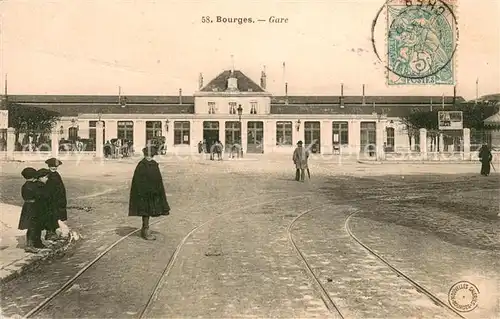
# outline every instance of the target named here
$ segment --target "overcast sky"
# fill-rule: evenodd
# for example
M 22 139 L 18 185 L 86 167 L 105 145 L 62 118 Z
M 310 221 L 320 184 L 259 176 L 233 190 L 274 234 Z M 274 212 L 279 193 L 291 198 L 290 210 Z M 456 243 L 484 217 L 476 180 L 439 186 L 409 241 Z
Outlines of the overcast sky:
M 421 86 L 387 87 L 384 68 L 373 52 L 371 44 L 371 24 L 385 0 L 312 0 L 296 1 L 248 0 L 228 1 L 110 0 L 4 0 L 0 2 L 2 29 L 0 69 L 2 77 L 8 72 L 9 94 L 117 94 L 120 85 L 124 94 L 176 95 L 181 87 L 185 94 L 191 94 L 197 89 L 199 72 L 203 72 L 205 84 L 223 70 L 232 68 L 231 55 L 234 55 L 235 68 L 241 70 L 258 83 L 262 66 L 266 65 L 269 91 L 274 94 L 283 94 L 283 62 L 286 62 L 285 76 L 291 95 L 340 95 L 340 83 L 345 82 L 345 95 L 359 95 L 364 82 L 367 95 L 430 95 L 453 94 L 453 86 Z M 479 78 L 479 94 L 500 93 L 500 0 L 460 0 L 457 12 L 460 35 L 457 64 L 458 94 L 468 99 L 476 97 L 475 81 Z M 202 16 L 249 17 L 268 20 L 272 15 L 289 19 L 287 24 L 256 23 L 239 25 L 235 24 L 202 23 Z M 376 42 L 379 50 L 384 50 L 384 15 L 376 27 Z

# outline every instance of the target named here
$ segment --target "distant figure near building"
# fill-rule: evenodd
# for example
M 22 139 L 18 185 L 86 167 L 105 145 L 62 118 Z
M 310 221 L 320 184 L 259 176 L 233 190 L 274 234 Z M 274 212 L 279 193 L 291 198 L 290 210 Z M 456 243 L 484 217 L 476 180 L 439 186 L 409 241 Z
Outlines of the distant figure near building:
M 303 182 L 305 178 L 305 171 L 308 170 L 308 163 L 309 151 L 305 148 L 303 147 L 303 143 L 302 141 L 298 141 L 296 149 L 294 150 L 293 157 L 293 161 L 296 166 L 296 173 L 295 180 L 299 182 L 299 180 Z
M 478 157 L 482 164 L 480 173 L 484 176 L 488 176 L 490 173 L 492 157 L 492 154 L 488 145 L 484 144 L 483 145 L 479 151 Z
M 152 158 L 159 153 L 157 148 L 151 146 L 143 149 L 144 158 L 138 164 L 134 172 L 131 187 L 129 205 L 129 216 L 142 216 L 142 222 L 141 237 L 147 240 L 156 240 L 149 230 L 149 223 L 150 217 L 157 217 L 163 215 L 169 215 L 170 209 L 166 196 L 162 178 L 158 163 Z
M 50 197 L 48 202 L 49 214 L 53 220 L 49 223 L 50 227 L 47 229 L 46 240 L 54 240 L 58 238 L 56 231 L 59 226 L 58 220 L 65 221 L 67 220 L 67 199 L 65 186 L 60 175 L 57 171 L 58 166 L 62 165 L 61 161 L 55 158 L 51 158 L 44 162 L 48 165 L 50 171 L 46 185 L 47 191 Z
M 217 155 L 217 159 L 220 160 L 222 160 L 223 145 L 222 144 L 218 139 L 211 147 L 211 160 L 215 160 L 215 155 Z

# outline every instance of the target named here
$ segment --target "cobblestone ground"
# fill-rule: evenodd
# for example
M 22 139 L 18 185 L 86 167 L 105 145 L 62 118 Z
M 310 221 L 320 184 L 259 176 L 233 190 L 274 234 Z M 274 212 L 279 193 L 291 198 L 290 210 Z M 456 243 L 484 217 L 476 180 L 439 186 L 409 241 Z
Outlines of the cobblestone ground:
M 293 232 L 298 246 L 304 253 L 306 259 L 310 264 L 327 291 L 339 307 L 346 318 L 417 318 L 424 314 L 424 318 L 447 318 L 451 316 L 443 309 L 435 305 L 425 296 L 418 293 L 414 287 L 394 273 L 350 238 L 344 228 L 345 219 L 352 210 L 349 206 L 331 206 L 311 213 L 300 220 Z
M 498 208 L 484 203 L 498 200 L 498 180 L 494 175 L 484 178 L 469 174 L 454 175 L 451 168 L 446 169 L 415 165 L 404 168 L 398 166 L 315 163 L 311 166 L 312 178 L 304 183 L 295 182 L 288 162 L 188 161 L 161 164 L 172 213 L 152 227 L 159 240 L 147 243 L 135 235 L 121 242 L 43 311 L 39 317 L 137 317 L 146 303 L 161 273 L 180 242 L 194 227 L 205 224 L 187 239 L 170 271 L 164 279 L 148 313 L 148 317 L 235 317 L 326 318 L 329 313 L 288 240 L 287 229 L 293 219 L 307 209 L 328 203 L 330 204 L 299 219 L 292 230 L 294 238 L 334 301 L 347 318 L 448 317 L 450 313 L 434 304 L 351 240 L 343 227 L 347 214 L 354 211 L 359 212 L 351 221 L 352 230 L 375 249 L 413 275 L 416 280 L 443 299 L 450 284 L 465 278 L 484 288 L 479 278 L 498 278 L 498 271 L 493 259 L 498 250 Z M 82 233 L 85 239 L 70 254 L 2 287 L 1 303 L 3 316 L 22 315 L 56 290 L 82 267 L 116 241 L 140 225 L 140 220 L 127 217 L 128 189 L 135 162 L 80 167 L 62 172 L 68 188 L 81 182 L 81 191 L 70 205 L 92 208 L 72 213 L 68 224 Z M 478 315 L 490 316 L 495 302 L 481 300 L 481 309 L 466 315 L 471 318 Z M 478 266 L 468 267 L 467 262 L 482 259 Z M 3 174 L 2 185 L 9 184 L 9 174 Z M 1 198 L 17 197 L 18 187 L 15 196 L 3 191 Z M 304 196 L 284 201 L 272 201 L 286 197 Z M 436 268 L 437 257 L 445 265 Z M 451 267 L 457 259 L 460 267 Z M 418 248 L 411 247 L 411 243 L 418 243 Z
M 310 207 L 314 198 L 306 196 L 285 202 L 279 202 L 258 206 L 236 215 L 228 215 L 228 219 L 218 219 L 192 237 L 178 259 L 177 263 L 164 283 L 149 316 L 154 317 L 192 317 L 228 318 L 237 317 L 274 318 L 327 318 L 329 314 L 318 294 L 315 290 L 289 242 L 286 230 L 289 223 L 297 213 Z M 196 305 L 191 308 L 186 305 Z

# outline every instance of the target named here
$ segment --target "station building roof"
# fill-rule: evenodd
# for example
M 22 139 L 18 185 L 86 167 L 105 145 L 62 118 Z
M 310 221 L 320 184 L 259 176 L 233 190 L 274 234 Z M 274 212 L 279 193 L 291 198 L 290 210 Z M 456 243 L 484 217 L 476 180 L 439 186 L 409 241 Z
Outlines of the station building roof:
M 9 95 L 7 100 L 20 106 L 26 105 L 55 111 L 62 116 L 76 116 L 83 114 L 194 114 L 194 96 L 154 96 L 126 95 L 126 106 L 122 107 L 119 102 L 119 96 L 105 95 Z M 364 101 L 362 96 L 272 96 L 271 101 L 271 114 L 371 114 L 375 112 L 381 112 L 397 118 L 416 110 L 429 110 L 432 102 L 433 109 L 438 109 L 442 107 L 442 96 L 365 96 Z M 452 109 L 454 104 L 466 101 L 461 97 L 444 96 L 445 109 Z M 343 100 L 343 109 L 340 105 Z

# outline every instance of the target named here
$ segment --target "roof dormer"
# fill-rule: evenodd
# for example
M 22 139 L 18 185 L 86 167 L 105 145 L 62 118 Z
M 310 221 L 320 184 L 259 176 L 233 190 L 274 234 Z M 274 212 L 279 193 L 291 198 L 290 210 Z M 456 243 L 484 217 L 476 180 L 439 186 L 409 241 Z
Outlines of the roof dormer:
M 230 76 L 227 81 L 227 91 L 238 91 L 238 80 L 234 75 L 234 71 L 232 71 Z

